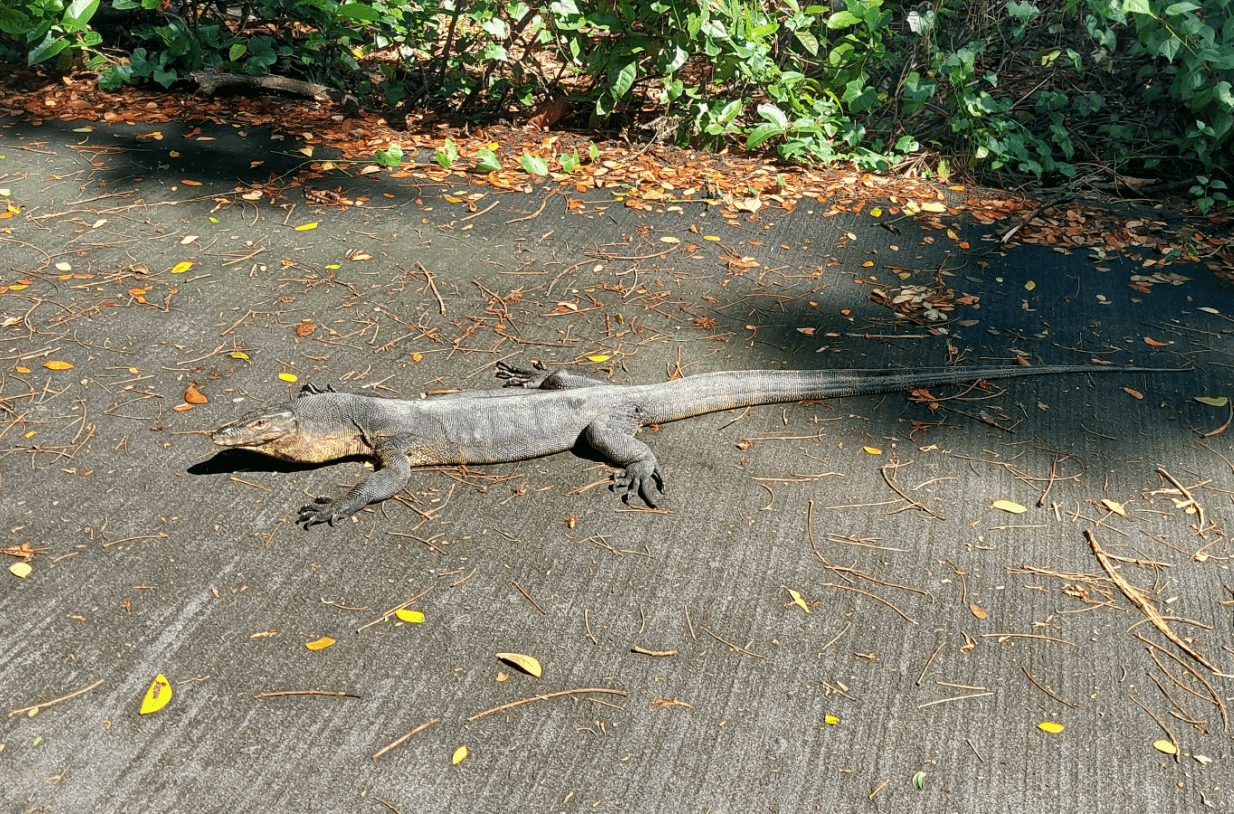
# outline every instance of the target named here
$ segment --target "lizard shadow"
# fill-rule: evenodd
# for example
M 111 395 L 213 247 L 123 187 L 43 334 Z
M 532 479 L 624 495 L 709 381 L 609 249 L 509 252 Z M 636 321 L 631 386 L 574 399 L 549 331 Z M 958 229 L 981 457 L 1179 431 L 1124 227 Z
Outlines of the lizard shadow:
M 194 464 L 186 469 L 187 473 L 193 475 L 211 475 L 242 472 L 294 473 L 318 469 L 338 463 L 361 462 L 371 459 L 361 455 L 344 457 L 324 463 L 302 463 L 285 461 L 260 453 L 247 450 L 230 449 L 219 452 L 208 459 Z

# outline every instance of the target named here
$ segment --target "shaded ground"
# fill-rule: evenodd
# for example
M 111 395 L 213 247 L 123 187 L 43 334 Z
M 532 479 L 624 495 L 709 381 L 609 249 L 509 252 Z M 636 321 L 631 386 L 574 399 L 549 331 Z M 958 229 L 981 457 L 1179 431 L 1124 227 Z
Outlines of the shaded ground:
M 0 729 L 3 797 L 12 811 L 428 811 L 1189 810 L 1231 807 L 1230 739 L 1223 720 L 1231 686 L 1152 626 L 1100 565 L 1083 533 L 1090 530 L 1188 648 L 1234 673 L 1225 533 L 1234 481 L 1228 431 L 1229 408 L 1194 401 L 1229 395 L 1230 290 L 1201 265 L 1159 267 L 1159 242 L 1102 261 L 1031 245 L 1004 254 L 997 237 L 1016 222 L 995 206 L 964 216 L 959 193 L 861 201 L 864 177 L 828 176 L 854 203 L 799 196 L 790 210 L 770 187 L 724 205 L 614 196 L 610 189 L 500 194 L 462 174 L 306 178 L 300 146 L 257 129 L 142 125 L 25 124 L 9 118 L 0 131 L 0 187 L 21 211 L 3 222 L 1 471 L 7 547 L 31 546 L 30 575 L 0 578 L 0 691 L 10 715 Z M 997 389 L 851 399 L 713 415 L 644 431 L 671 479 L 663 513 L 624 508 L 602 485 L 608 469 L 573 455 L 477 469 L 417 472 L 406 494 L 333 529 L 297 530 L 294 509 L 364 475 L 360 461 L 308 469 L 214 451 L 199 434 L 307 383 L 390 396 L 491 385 L 496 360 L 579 363 L 622 384 L 722 369 L 918 366 L 1011 362 L 1194 366 L 1188 373 L 1028 379 Z M 143 693 L 163 673 L 175 693 L 161 713 L 138 716 Z M 538 681 L 496 660 L 496 652 L 531 654 L 545 667 Z M 415 595 L 424 623 L 372 622 Z M 473 717 L 532 695 L 593 688 L 625 694 L 576 693 Z M 433 719 L 436 723 L 374 760 L 385 744 Z M 1161 466 L 1206 510 L 1201 524 Z M 1036 233 L 1064 242 L 1075 218 Z M 30 716 L 21 709 L 94 687 Z M 1164 218 L 1158 231 L 1202 242 Z M 1016 516 L 991 507 L 996 499 L 1028 507 Z M 325 191 L 310 201 L 287 180 Z M 256 698 L 260 692 L 348 693 Z M 190 385 L 207 400 L 183 410 Z

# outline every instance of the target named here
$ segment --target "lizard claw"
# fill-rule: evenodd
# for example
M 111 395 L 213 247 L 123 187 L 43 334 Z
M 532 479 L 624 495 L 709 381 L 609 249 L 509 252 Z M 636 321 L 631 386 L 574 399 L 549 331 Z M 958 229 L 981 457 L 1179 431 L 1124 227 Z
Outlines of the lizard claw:
M 313 503 L 304 506 L 299 509 L 297 523 L 302 524 L 306 530 L 315 524 L 327 523 L 332 526 L 339 517 L 339 513 L 334 507 L 334 501 L 326 497 L 316 497 Z
M 613 474 L 613 491 L 622 492 L 622 502 L 629 504 L 631 495 L 636 494 L 651 508 L 656 508 L 656 499 L 665 492 L 664 478 L 654 463 L 643 461 L 636 461 Z M 652 484 L 655 489 L 655 497 L 653 500 Z

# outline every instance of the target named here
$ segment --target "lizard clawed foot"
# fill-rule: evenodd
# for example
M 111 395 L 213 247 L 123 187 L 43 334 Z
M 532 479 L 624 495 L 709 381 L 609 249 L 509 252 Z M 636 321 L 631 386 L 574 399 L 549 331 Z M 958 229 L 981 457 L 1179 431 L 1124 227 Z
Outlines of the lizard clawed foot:
M 504 380 L 503 387 L 514 387 L 537 388 L 547 374 L 542 371 L 515 367 L 502 362 L 497 362 L 496 378 Z
M 656 508 L 656 499 L 665 492 L 664 478 L 654 462 L 639 460 L 614 473 L 612 489 L 616 492 L 622 492 L 622 502 L 629 504 L 631 495 L 636 494 L 651 508 Z M 656 496 L 653 500 L 652 486 L 654 483 Z
M 332 526 L 340 516 L 333 500 L 326 497 L 316 497 L 313 503 L 304 506 L 299 509 L 297 523 L 302 525 L 306 530 L 315 524 L 327 523 Z

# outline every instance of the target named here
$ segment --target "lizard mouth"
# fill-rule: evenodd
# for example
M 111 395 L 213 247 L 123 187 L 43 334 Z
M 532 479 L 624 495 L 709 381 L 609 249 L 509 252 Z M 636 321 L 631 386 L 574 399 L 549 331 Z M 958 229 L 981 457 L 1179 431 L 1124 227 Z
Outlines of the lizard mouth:
M 273 413 L 261 412 L 248 415 L 222 426 L 209 435 L 215 445 L 229 447 L 258 448 L 267 443 L 286 436 L 295 420 L 290 412 Z

